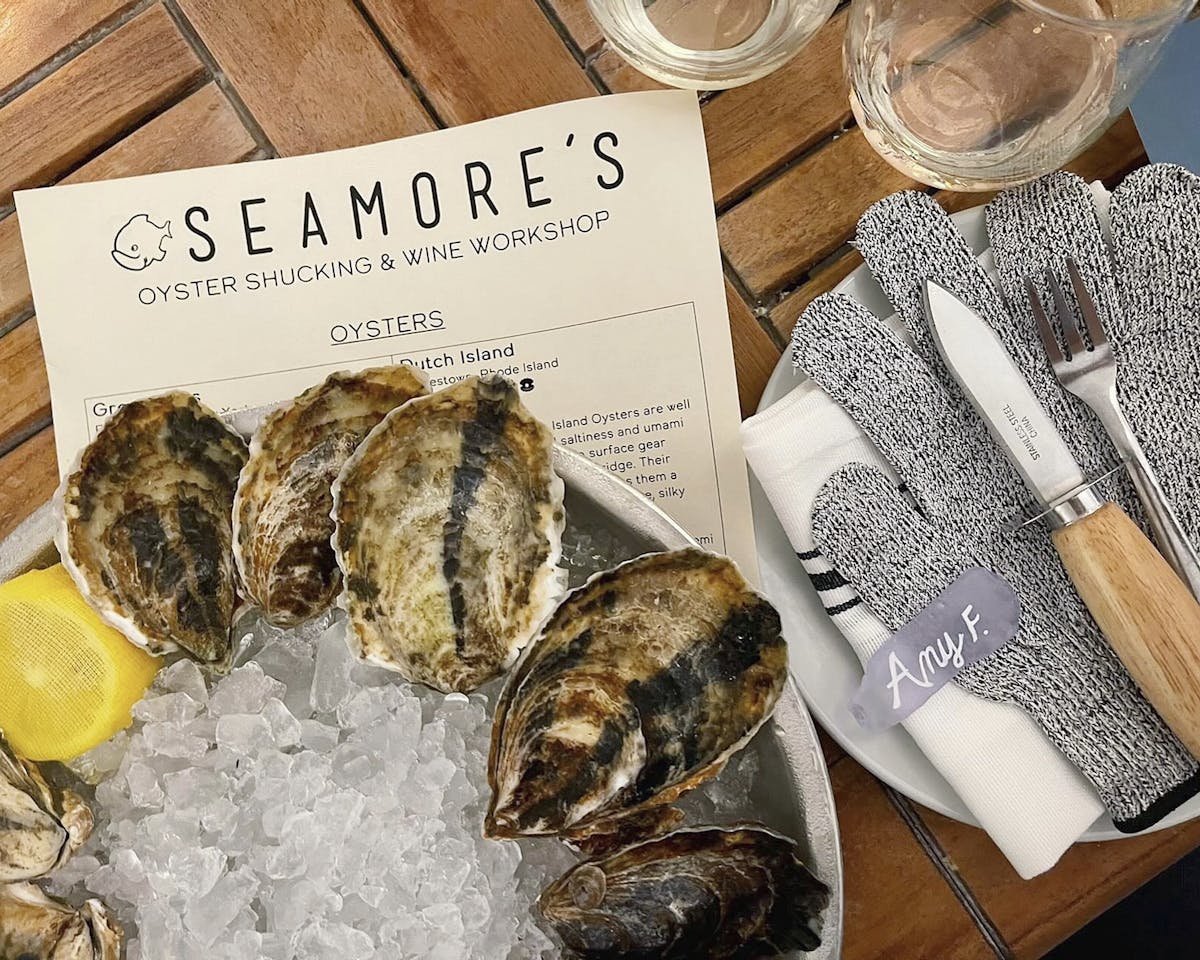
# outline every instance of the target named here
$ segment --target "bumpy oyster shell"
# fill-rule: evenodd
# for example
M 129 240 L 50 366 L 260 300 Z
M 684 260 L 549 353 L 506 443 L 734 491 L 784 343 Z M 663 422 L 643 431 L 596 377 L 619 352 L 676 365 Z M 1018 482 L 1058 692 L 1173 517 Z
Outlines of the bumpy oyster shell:
M 778 614 L 766 600 L 750 590 L 731 560 L 693 548 L 642 557 L 600 574 L 566 598 L 510 676 L 497 705 L 489 763 L 492 797 L 484 832 L 493 837 L 556 834 L 593 851 L 650 835 L 678 823 L 679 815 L 668 806 L 678 795 L 718 773 L 730 756 L 747 743 L 772 712 L 785 682 L 787 657 Z
M 810 951 L 820 946 L 819 918 L 829 901 L 829 889 L 806 869 L 792 841 L 758 826 L 728 829 L 702 828 L 684 830 L 632 847 L 601 860 L 579 864 L 543 892 L 538 907 L 569 948 L 586 960 L 633 957 L 643 960 L 748 960 L 779 955 L 796 949 Z
M 90 811 L 80 798 L 70 791 L 57 789 L 47 784 L 35 763 L 17 757 L 0 733 L 0 884 L 37 878 L 47 874 L 62 864 L 86 841 L 92 830 L 93 819 Z
M 497 377 L 471 378 L 396 409 L 374 428 L 347 462 L 334 486 L 335 552 L 346 581 L 339 602 L 349 612 L 351 641 L 359 656 L 442 691 L 469 691 L 506 669 L 549 614 L 562 591 L 561 536 L 564 522 L 562 481 L 551 468 L 551 433 L 525 409 L 511 383 Z
M 238 474 L 247 457 L 245 441 L 188 393 L 171 393 L 130 403 L 116 413 L 81 455 L 79 467 L 65 479 L 59 493 L 63 518 L 56 540 L 63 563 L 90 604 L 132 642 L 156 654 L 181 648 L 200 661 L 221 662 L 228 656 L 235 598 L 231 513 Z
M 265 419 L 251 438 L 249 458 L 241 472 L 233 507 L 233 550 L 244 592 L 273 624 L 291 625 L 320 614 L 333 604 L 342 583 L 331 544 L 333 531 L 331 486 L 347 459 L 369 431 L 391 410 L 429 391 L 408 365 L 335 373 Z
M 121 928 L 109 918 L 104 907 L 99 901 L 90 900 L 78 911 L 48 897 L 34 884 L 23 883 L 0 887 L 0 960 L 115 960 L 119 957 L 122 934 Z

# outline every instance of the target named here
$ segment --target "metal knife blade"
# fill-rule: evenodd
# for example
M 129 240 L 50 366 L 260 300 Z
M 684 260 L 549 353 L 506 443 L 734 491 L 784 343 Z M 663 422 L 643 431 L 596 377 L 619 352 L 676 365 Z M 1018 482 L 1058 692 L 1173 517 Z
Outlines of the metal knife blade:
M 1200 657 L 1195 640 L 1200 634 L 1200 604 L 1139 528 L 1116 503 L 1102 501 L 1091 487 L 1084 487 L 1081 470 L 1035 395 L 992 329 L 978 315 L 941 286 L 927 280 L 924 292 L 927 319 L 945 362 L 1029 488 L 1047 508 L 1050 537 L 1076 590 L 1126 669 L 1166 723 L 1196 757 L 1200 758 Z
M 951 373 L 1039 502 L 1049 505 L 1085 482 L 1082 472 L 1058 431 L 992 328 L 975 312 L 938 283 L 926 279 L 924 290 L 926 316 L 935 342 Z

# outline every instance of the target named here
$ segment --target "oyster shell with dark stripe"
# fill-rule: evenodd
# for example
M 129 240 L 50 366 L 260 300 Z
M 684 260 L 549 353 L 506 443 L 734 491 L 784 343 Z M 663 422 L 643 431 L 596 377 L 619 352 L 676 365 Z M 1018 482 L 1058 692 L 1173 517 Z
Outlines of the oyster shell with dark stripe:
M 335 373 L 265 419 L 251 438 L 249 459 L 242 469 L 234 502 L 234 554 L 244 591 L 272 623 L 288 626 L 317 616 L 333 604 L 342 583 L 331 544 L 333 531 L 331 486 L 347 459 L 369 431 L 391 410 L 428 391 L 420 378 L 406 364 L 360 371 Z
M 490 837 L 555 834 L 591 850 L 650 835 L 679 821 L 669 804 L 685 791 L 716 774 L 770 716 L 783 688 L 787 659 L 778 614 L 766 600 L 750 590 L 731 560 L 695 549 L 643 556 L 597 576 L 565 599 L 512 674 L 498 702 L 489 763 L 492 798 L 484 829 Z
M 91 605 L 132 642 L 156 654 L 181 648 L 202 662 L 224 662 L 230 651 L 230 629 L 235 601 L 231 511 L 238 475 L 247 457 L 245 441 L 190 394 L 172 393 L 129 403 L 110 420 L 83 453 L 78 469 L 67 477 L 61 490 L 63 521 L 56 539 L 64 564 Z
M 78 910 L 46 896 L 39 887 L 29 883 L 0 886 L 0 960 L 119 960 L 122 929 L 109 917 L 103 905 L 97 900 L 89 900 Z
M 0 733 L 0 884 L 41 877 L 60 866 L 86 841 L 92 830 L 93 820 L 90 810 L 74 792 L 52 787 L 45 781 L 35 763 L 17 757 Z
M 351 618 L 351 641 L 361 657 L 401 673 L 405 678 L 446 691 L 469 691 L 506 669 L 549 614 L 562 591 L 561 550 L 563 484 L 551 467 L 552 435 L 523 406 L 512 384 L 498 378 L 471 378 L 395 410 L 375 427 L 347 462 L 334 487 L 335 551 L 346 582 L 340 600 Z
M 683 830 L 627 849 L 601 860 L 579 864 L 544 891 L 539 901 L 539 910 L 574 954 L 586 960 L 633 958 L 640 960 L 753 960 L 798 950 L 811 951 L 820 946 L 820 915 L 829 903 L 829 889 L 808 871 L 792 841 L 756 825 L 729 829 L 703 828 Z

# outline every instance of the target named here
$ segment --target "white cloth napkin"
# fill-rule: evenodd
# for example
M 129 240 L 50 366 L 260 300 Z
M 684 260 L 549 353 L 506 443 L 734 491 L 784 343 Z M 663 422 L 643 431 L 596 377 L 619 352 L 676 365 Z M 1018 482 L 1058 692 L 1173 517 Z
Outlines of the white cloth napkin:
M 1065 850 L 1105 811 L 1097 795 L 1081 773 L 1049 743 L 1033 720 L 1019 706 L 983 700 L 950 683 L 938 691 L 903 723 L 908 732 L 1023 878 L 1028 879 L 1053 867 Z M 891 634 L 816 551 L 811 534 L 811 506 L 825 479 L 847 462 L 867 463 L 895 476 L 875 448 L 843 410 L 810 380 L 741 425 L 744 452 L 832 619 L 864 663 Z

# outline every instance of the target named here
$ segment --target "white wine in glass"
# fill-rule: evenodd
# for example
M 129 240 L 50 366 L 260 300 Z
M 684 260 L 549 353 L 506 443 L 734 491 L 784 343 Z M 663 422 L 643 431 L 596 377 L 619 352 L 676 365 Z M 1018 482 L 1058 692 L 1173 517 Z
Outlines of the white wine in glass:
M 1104 132 L 1127 107 L 1157 59 L 1169 34 L 1187 15 L 1193 0 L 852 0 L 845 51 L 854 114 L 867 139 L 888 162 L 924 184 L 960 190 L 989 190 L 1023 182 L 1062 166 Z
M 709 90 L 724 89 L 748 83 L 778 68 L 802 50 L 833 12 L 839 0 L 587 0 L 589 10 L 614 50 L 643 73 L 663 83 L 688 89 Z

